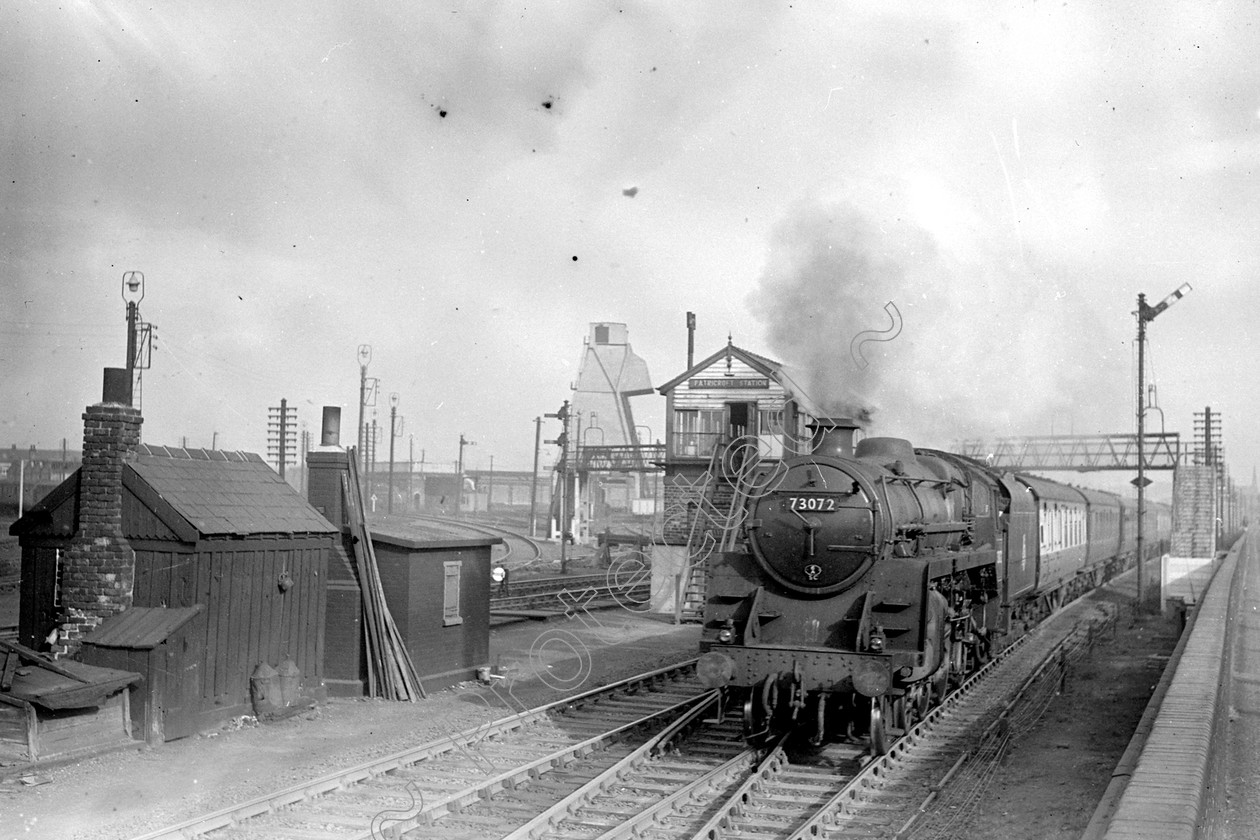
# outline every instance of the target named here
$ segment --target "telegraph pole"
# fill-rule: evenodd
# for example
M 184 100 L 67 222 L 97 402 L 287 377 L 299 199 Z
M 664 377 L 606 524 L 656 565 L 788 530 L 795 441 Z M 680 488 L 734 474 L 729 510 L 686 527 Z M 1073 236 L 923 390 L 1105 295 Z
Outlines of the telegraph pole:
M 388 490 L 387 513 L 392 514 L 393 500 L 394 451 L 394 444 L 396 433 L 396 411 L 399 399 L 399 395 L 395 392 L 390 395 L 390 432 L 389 455 Z
M 278 470 L 281 478 L 285 478 L 286 462 L 286 455 L 288 435 L 287 434 L 287 416 L 288 412 L 287 403 L 287 399 L 283 398 L 280 403 L 279 426 Z
M 531 483 L 530 518 L 530 537 L 536 537 L 536 513 L 539 454 L 541 438 L 541 417 L 535 417 L 536 430 L 533 469 Z
M 361 370 L 359 398 L 359 411 L 357 433 L 357 439 L 358 453 L 361 460 L 362 471 L 366 472 L 367 465 L 365 447 L 365 434 L 364 417 L 366 404 L 367 374 L 367 367 L 371 359 L 372 349 L 369 344 L 362 344 L 358 346 L 357 355 Z
M 290 453 L 296 461 L 297 434 L 295 429 L 297 408 L 287 407 L 287 399 L 282 398 L 279 407 L 268 407 L 268 454 L 269 458 L 274 454 L 279 476 L 283 479 L 286 475 L 286 466 L 290 461 Z

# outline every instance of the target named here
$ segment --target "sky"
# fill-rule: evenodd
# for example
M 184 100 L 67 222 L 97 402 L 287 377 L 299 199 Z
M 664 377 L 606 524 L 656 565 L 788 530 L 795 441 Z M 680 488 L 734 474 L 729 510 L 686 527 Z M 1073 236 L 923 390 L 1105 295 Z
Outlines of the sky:
M 143 319 L 155 326 L 152 367 L 143 374 L 144 441 L 265 452 L 267 409 L 286 399 L 317 438 L 321 406 L 342 405 L 342 442 L 354 442 L 362 344 L 372 346 L 367 375 L 379 379 L 378 418 L 387 425 L 389 394 L 398 394 L 398 457 L 452 466 L 463 434 L 467 468 L 531 469 L 536 418 L 570 397 L 590 322 L 621 321 L 658 385 L 686 370 L 686 311 L 696 312 L 698 359 L 733 343 L 792 366 L 818 403 L 871 417 L 868 432 L 945 448 L 964 437 L 1135 431 L 1137 294 L 1156 302 L 1186 282 L 1194 289 L 1149 325 L 1147 380 L 1158 408 L 1149 423 L 1192 437 L 1194 411 L 1219 411 L 1232 476 L 1247 484 L 1260 457 L 1253 361 L 1257 357 L 1260 77 L 1254 72 L 1260 8 L 1250 2 L 982 3 L 367 2 L 166 4 L 6 0 L 0 7 L 0 284 L 0 445 L 79 448 L 83 407 L 100 401 L 102 368 L 125 366 L 124 270 L 144 272 Z M 635 418 L 663 438 L 663 398 L 638 397 Z

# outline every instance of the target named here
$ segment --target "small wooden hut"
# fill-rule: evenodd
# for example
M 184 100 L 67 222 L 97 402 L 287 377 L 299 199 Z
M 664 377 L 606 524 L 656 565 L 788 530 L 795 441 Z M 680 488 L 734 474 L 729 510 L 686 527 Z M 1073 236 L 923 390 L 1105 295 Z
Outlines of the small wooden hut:
M 303 695 L 323 697 L 325 578 L 336 530 L 256 454 L 138 444 L 139 413 L 130 407 L 104 405 L 88 407 L 83 466 L 10 527 L 23 550 L 19 642 L 96 665 L 124 668 L 144 675 L 143 688 L 132 688 L 131 716 L 136 729 L 150 742 L 182 737 L 251 711 L 250 676 L 261 663 L 274 668 L 291 659 L 300 670 Z

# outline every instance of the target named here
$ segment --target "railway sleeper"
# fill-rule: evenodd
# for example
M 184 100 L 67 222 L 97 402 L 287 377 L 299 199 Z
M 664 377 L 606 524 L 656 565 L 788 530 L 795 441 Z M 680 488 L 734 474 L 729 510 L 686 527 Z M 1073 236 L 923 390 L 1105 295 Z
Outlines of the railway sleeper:
M 781 833 L 799 819 L 799 815 L 793 815 L 790 819 L 763 812 L 759 809 L 753 808 L 731 821 L 737 829 L 771 831 L 777 834 Z
M 817 777 L 808 777 L 801 774 L 794 774 L 780 773 L 767 783 L 766 788 L 782 788 L 786 790 L 799 790 L 821 792 L 834 791 L 834 781 Z
M 625 822 L 624 817 L 614 813 L 603 813 L 589 809 L 581 809 L 580 811 L 564 819 L 561 824 L 567 829 L 564 833 L 567 835 L 572 833 L 572 827 L 584 828 L 603 833 L 610 829 L 618 827 Z
M 613 800 L 596 804 L 583 805 L 577 809 L 576 813 L 583 814 L 588 812 L 619 817 L 624 822 L 625 817 L 634 816 L 642 812 L 646 806 L 655 804 L 661 797 L 645 794 L 637 794 L 633 791 L 626 791 L 621 793 Z

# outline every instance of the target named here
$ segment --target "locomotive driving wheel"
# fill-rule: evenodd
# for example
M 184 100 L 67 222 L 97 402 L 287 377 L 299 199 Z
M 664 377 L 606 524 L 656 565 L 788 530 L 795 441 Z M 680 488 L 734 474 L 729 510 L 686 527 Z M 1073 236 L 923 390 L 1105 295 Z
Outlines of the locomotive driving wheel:
M 826 738 L 828 706 L 831 694 L 826 691 L 818 691 L 811 702 L 814 704 L 814 731 L 809 740 L 810 744 L 817 746 L 821 745 Z
M 920 683 L 909 689 L 904 696 L 894 702 L 896 726 L 906 733 L 925 717 L 929 708 L 928 691 L 924 684 Z
M 798 662 L 794 662 L 789 684 L 788 708 L 792 723 L 796 722 L 800 713 L 806 707 L 803 673 Z
M 871 753 L 874 758 L 888 753 L 889 741 L 887 731 L 887 720 L 889 708 L 889 704 L 885 696 L 871 697 L 869 729 L 868 733 Z
M 751 687 L 745 700 L 743 712 L 744 734 L 747 740 L 759 739 L 769 734 L 771 722 L 778 704 L 778 674 L 771 674 Z
M 950 669 L 947 665 L 943 664 L 934 675 L 930 677 L 926 693 L 930 695 L 928 704 L 931 708 L 941 703 L 949 693 L 950 685 Z

